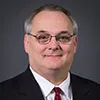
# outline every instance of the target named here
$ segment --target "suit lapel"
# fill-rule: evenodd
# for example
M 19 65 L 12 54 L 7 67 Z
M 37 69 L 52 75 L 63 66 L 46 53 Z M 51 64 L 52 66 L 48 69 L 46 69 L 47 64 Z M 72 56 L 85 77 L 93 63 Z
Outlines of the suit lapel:
M 19 98 L 19 100 L 44 100 L 41 90 L 38 84 L 34 78 L 29 68 L 29 66 L 27 69 L 21 76 L 18 80 L 17 85 L 17 94 Z
M 88 95 L 89 88 L 85 82 L 84 84 L 84 80 L 81 79 L 83 78 L 78 77 L 75 75 L 71 74 L 71 83 L 73 96 L 73 100 L 84 100 L 84 99 L 86 95 L 87 93 Z
M 44 98 L 40 88 L 38 84 L 34 78 L 29 68 L 29 66 L 26 71 L 14 80 L 16 86 L 13 87 L 16 87 L 17 95 L 18 100 L 44 100 Z M 89 89 L 90 88 L 86 85 L 85 84 L 83 80 L 79 77 L 78 77 L 75 75 L 71 74 L 71 83 L 73 96 L 73 100 L 84 100 L 85 95 L 88 93 Z

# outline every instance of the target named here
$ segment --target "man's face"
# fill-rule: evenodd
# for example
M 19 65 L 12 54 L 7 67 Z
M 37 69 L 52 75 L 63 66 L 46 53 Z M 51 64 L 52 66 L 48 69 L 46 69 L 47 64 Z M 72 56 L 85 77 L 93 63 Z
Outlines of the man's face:
M 67 44 L 62 44 L 57 41 L 56 41 L 55 37 L 52 37 L 51 41 L 47 44 L 40 44 L 36 39 L 36 38 L 31 36 L 25 35 L 24 41 L 24 45 L 26 53 L 28 53 L 29 58 L 29 62 L 32 67 L 36 72 L 41 73 L 45 73 L 49 71 L 64 70 L 69 71 L 71 65 L 73 60 L 73 57 L 76 51 L 77 43 L 77 36 L 73 37 Z M 37 14 L 34 18 L 32 22 L 32 29 L 31 34 L 36 35 L 41 31 L 46 32 L 48 32 L 50 35 L 55 36 L 59 33 L 63 32 L 61 31 L 66 31 L 72 34 L 73 34 L 72 24 L 68 18 L 64 13 L 55 11 L 41 11 L 41 12 Z M 40 34 L 42 34 L 41 32 Z

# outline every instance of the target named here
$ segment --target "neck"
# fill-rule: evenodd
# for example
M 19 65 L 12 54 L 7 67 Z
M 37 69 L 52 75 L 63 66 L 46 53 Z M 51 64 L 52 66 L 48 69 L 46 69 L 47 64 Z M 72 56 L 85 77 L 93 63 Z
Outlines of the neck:
M 50 82 L 55 85 L 60 85 L 68 76 L 68 72 L 70 71 L 62 70 L 64 71 L 60 70 L 51 70 L 40 73 L 42 72 L 38 71 L 37 71 L 32 68 L 33 70 L 46 79 Z
M 55 78 L 53 74 L 53 77 L 52 74 L 49 78 L 49 75 L 45 77 L 43 78 L 45 78 L 49 81 L 55 85 L 59 85 L 68 77 L 68 73 L 66 76 L 55 75 Z
M 49 81 L 55 85 L 60 85 L 68 76 L 68 72 L 66 73 L 59 71 L 57 72 L 55 72 L 51 74 L 47 74 L 44 76 L 43 77 L 47 79 Z

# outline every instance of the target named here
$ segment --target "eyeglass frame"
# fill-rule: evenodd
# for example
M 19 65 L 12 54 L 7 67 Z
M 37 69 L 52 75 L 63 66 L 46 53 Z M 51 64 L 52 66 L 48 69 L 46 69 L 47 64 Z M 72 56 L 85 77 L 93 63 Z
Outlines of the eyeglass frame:
M 48 42 L 43 43 L 39 41 L 38 36 L 37 38 L 38 33 L 37 35 L 30 34 L 32 33 L 28 33 L 26 34 L 36 38 L 39 43 L 42 44 L 46 45 L 47 44 L 51 42 L 52 37 L 55 37 L 56 41 L 60 42 L 62 44 L 67 44 L 71 39 L 71 38 L 75 36 L 77 34 L 73 33 L 73 34 L 69 36 L 69 41 L 65 43 L 64 43 L 58 40 L 60 39 L 57 39 L 58 35 L 54 36 L 50 35 L 52 34 L 46 33 L 47 34 L 51 37 L 48 39 Z M 66 34 L 71 34 L 67 32 L 66 32 Z

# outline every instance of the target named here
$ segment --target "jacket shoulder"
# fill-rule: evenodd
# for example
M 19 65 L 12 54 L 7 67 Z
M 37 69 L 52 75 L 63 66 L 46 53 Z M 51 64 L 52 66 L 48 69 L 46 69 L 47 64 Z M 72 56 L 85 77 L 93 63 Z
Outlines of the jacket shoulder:
M 100 84 L 93 81 L 79 76 L 72 74 L 71 75 L 71 79 L 72 89 L 74 96 L 74 98 L 78 98 L 78 100 L 84 100 L 82 99 L 87 100 L 100 100 Z
M 18 88 L 18 83 L 21 79 L 21 78 L 23 75 L 23 73 L 20 74 L 14 77 L 9 79 L 2 82 L 0 82 L 0 93 L 2 93 L 8 90 L 10 93 L 12 90 L 13 88 L 13 90 Z
M 94 85 L 95 87 L 95 85 L 100 86 L 100 84 L 89 79 L 81 77 L 77 75 L 73 74 L 71 74 L 71 78 L 73 82 L 74 81 L 77 83 L 90 85 Z

